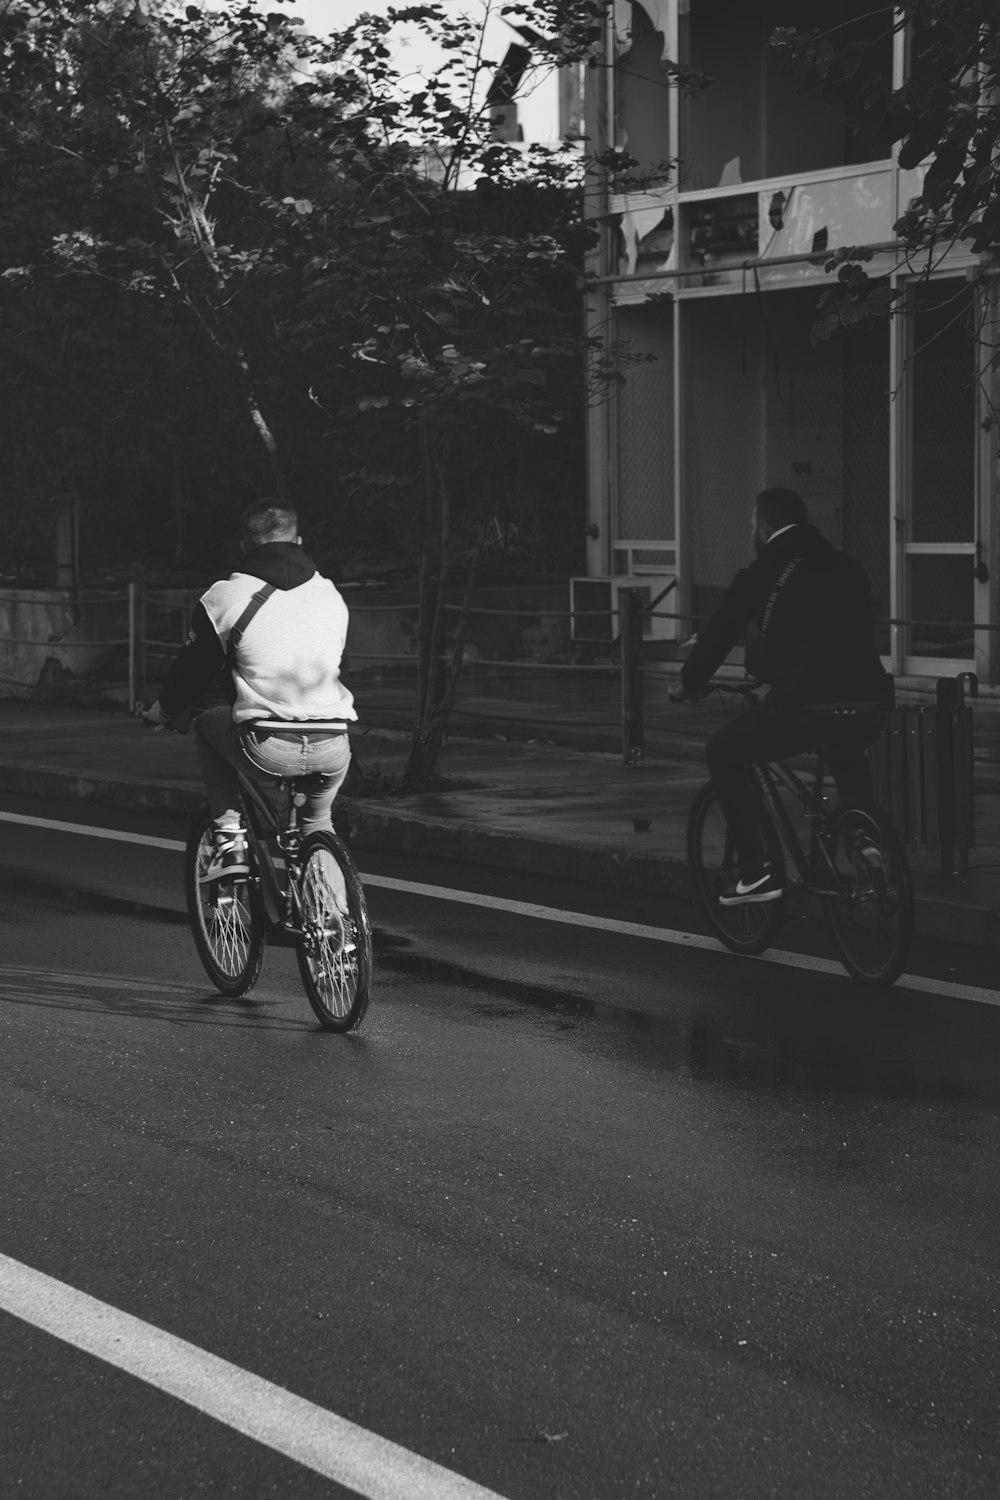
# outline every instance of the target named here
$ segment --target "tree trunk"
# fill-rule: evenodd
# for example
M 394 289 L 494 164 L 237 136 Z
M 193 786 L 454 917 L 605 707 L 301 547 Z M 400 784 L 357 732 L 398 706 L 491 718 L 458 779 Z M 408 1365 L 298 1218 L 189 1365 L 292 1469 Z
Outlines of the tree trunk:
M 417 671 L 414 733 L 418 732 L 426 713 L 430 688 L 430 656 L 434 598 L 434 566 L 433 543 L 437 493 L 437 486 L 430 434 L 425 426 L 424 433 L 424 468 L 425 496 L 423 537 L 419 557 L 418 588 Z
M 447 677 L 443 661 L 447 627 L 447 608 L 446 595 L 451 529 L 451 507 L 446 457 L 434 456 L 432 471 L 438 504 L 439 531 L 437 539 L 438 564 L 436 578 L 431 575 L 429 537 L 425 542 L 426 568 L 421 583 L 421 617 L 419 632 L 423 662 L 423 691 L 418 700 L 416 721 L 404 778 L 405 784 L 418 785 L 433 775 L 442 732 L 436 732 L 440 704 L 445 696 Z
M 277 442 L 258 401 L 247 354 L 239 338 L 233 338 L 228 349 L 190 296 L 181 293 L 216 346 L 233 359 L 242 396 L 250 419 L 266 451 L 279 500 L 288 503 L 288 489 L 279 457 Z M 183 171 L 172 133 L 167 124 L 165 134 L 187 226 L 200 255 L 211 275 L 223 307 L 226 303 L 228 289 L 225 276 L 219 261 L 213 226 L 207 214 L 204 202 L 193 193 Z M 173 275 L 174 283 L 179 287 L 178 279 Z
M 456 629 L 440 695 L 431 706 L 425 722 L 421 742 L 423 761 L 422 775 L 425 779 L 433 774 L 449 726 L 450 714 L 456 701 L 458 684 L 464 657 L 464 649 L 475 584 L 477 580 L 483 545 L 480 541 L 467 574 Z

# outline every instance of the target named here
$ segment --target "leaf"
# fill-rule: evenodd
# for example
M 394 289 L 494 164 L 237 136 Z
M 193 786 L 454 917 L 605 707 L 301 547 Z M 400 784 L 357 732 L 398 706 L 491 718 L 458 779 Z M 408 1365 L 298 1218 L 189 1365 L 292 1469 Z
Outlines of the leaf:
M 890 286 L 877 286 L 869 293 L 867 301 L 873 315 L 878 316 L 888 315 L 894 302 L 898 299 L 899 293 Z
M 900 168 L 907 170 L 917 168 L 930 152 L 931 146 L 926 137 L 914 131 L 906 137 L 900 149 L 898 159 Z
M 871 309 L 866 299 L 858 301 L 848 301 L 841 311 L 840 320 L 845 327 L 859 324 L 867 319 L 871 314 Z

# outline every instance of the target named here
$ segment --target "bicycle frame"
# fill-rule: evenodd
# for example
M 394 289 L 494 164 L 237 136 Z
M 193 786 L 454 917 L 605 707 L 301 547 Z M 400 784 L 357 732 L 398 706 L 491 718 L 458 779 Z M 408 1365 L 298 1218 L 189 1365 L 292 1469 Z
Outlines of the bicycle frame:
M 824 839 L 821 824 L 828 816 L 823 794 L 824 766 L 822 755 L 817 755 L 814 784 L 810 785 L 785 762 L 758 763 L 753 768 L 765 804 L 805 888 L 814 894 L 835 896 L 839 894 L 840 886 L 835 865 Z M 782 787 L 799 801 L 812 825 L 812 847 L 808 856 L 780 795 Z M 819 850 L 833 883 L 827 890 L 821 884 L 816 855 Z
M 288 823 L 283 826 L 276 808 L 253 782 L 240 775 L 239 780 L 242 806 L 266 914 L 269 922 L 268 941 L 273 944 L 294 945 L 302 935 L 297 923 L 296 880 L 301 843 L 296 794 L 290 795 Z M 285 859 L 285 879 L 281 877 L 268 842 L 269 837 L 277 840 Z

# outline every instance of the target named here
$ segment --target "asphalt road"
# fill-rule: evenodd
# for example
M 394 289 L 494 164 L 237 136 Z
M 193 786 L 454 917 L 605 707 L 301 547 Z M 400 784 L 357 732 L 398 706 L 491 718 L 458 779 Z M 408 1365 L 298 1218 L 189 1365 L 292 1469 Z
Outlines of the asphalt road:
M 0 1019 L 4 1080 L 0 1106 L 0 1290 L 14 1267 L 56 1279 L 99 1321 L 121 1313 L 221 1360 L 220 1390 L 233 1368 L 296 1394 L 316 1431 L 330 1412 L 398 1447 L 350 1485 L 322 1475 L 290 1437 L 285 1452 L 159 1387 L 157 1339 L 136 1334 L 149 1374 L 128 1374 L 129 1323 L 100 1358 L 45 1330 L 46 1287 L 35 1314 L 0 1312 L 0 1495 L 44 1499 L 408 1495 L 402 1454 L 439 1464 L 426 1494 L 444 1496 L 454 1474 L 511 1500 L 819 1498 L 994 1497 L 1000 1490 L 997 1123 L 1000 1008 L 955 997 L 955 983 L 990 988 L 994 956 L 925 946 L 913 962 L 933 986 L 872 995 L 795 955 L 829 952 L 807 923 L 788 931 L 789 961 L 776 966 L 602 929 L 606 917 L 694 929 L 692 910 L 612 893 L 382 857 L 360 863 L 381 880 L 429 882 L 591 914 L 581 927 L 374 886 L 377 993 L 361 1037 L 335 1038 L 316 1029 L 288 951 L 272 951 L 251 999 L 225 1002 L 206 985 L 183 920 L 177 852 L 0 822 Z M 4 802 L 1 809 L 178 839 L 178 826 L 62 805 Z

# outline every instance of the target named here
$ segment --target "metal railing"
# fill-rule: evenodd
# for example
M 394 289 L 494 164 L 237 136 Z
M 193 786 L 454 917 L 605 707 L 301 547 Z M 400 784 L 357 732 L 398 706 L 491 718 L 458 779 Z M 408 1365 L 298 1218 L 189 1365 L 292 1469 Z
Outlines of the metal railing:
M 940 873 L 946 878 L 968 871 L 970 849 L 975 846 L 975 766 L 973 740 L 973 712 L 966 700 L 966 686 L 970 697 L 978 698 L 978 680 L 973 672 L 937 680 L 935 705 L 898 707 L 889 712 L 883 734 L 869 753 L 876 800 L 885 808 L 902 840 L 913 850 L 940 852 Z
M 14 690 L 16 696 L 50 696 L 62 680 L 91 682 L 100 677 L 108 653 L 128 648 L 124 606 L 128 596 L 121 590 L 89 589 L 75 593 L 57 589 L 3 590 L 0 595 L 3 626 L 0 631 L 0 687 Z
M 878 796 L 910 849 L 940 852 L 942 875 L 967 870 L 969 849 L 975 844 L 975 786 L 970 697 L 978 697 L 978 682 L 971 672 L 954 679 L 938 679 L 935 704 L 894 709 L 871 757 Z M 138 578 L 125 591 L 87 591 L 86 597 L 12 601 L 20 609 L 47 609 L 54 627 L 45 637 L 9 634 L 3 641 L 40 665 L 34 681 L 0 674 L 0 682 L 25 692 L 47 695 L 58 688 L 59 655 L 64 652 L 121 653 L 107 665 L 126 675 L 129 704 L 146 695 L 150 659 L 171 659 L 187 637 L 200 590 L 150 589 Z M 645 623 L 652 617 L 698 625 L 708 617 L 654 608 L 639 587 L 619 590 L 619 608 L 579 611 L 538 606 L 446 603 L 447 611 L 502 618 L 541 616 L 548 620 L 599 618 L 619 621 L 617 639 L 586 645 L 607 651 L 607 661 L 588 662 L 492 657 L 469 663 L 468 676 L 473 679 L 477 666 L 492 671 L 559 674 L 593 680 L 594 675 L 620 678 L 620 716 L 600 719 L 588 714 L 588 729 L 620 731 L 622 764 L 633 769 L 643 766 L 648 721 L 646 707 Z M 894 618 L 886 623 L 908 627 L 962 631 L 1000 631 L 1000 624 L 948 621 L 922 621 Z M 415 600 L 351 604 L 351 614 L 416 613 Z M 416 665 L 416 652 L 352 651 L 351 660 Z M 101 626 L 93 610 L 111 610 L 112 632 L 87 636 L 86 630 Z M 127 603 L 127 634 L 114 634 L 114 608 Z M 559 731 L 566 719 L 545 719 L 536 714 L 531 717 L 532 728 Z M 473 716 L 506 727 L 510 717 L 487 711 Z M 453 713 L 460 720 L 464 713 L 459 703 Z M 54 661 L 55 673 L 45 676 Z

